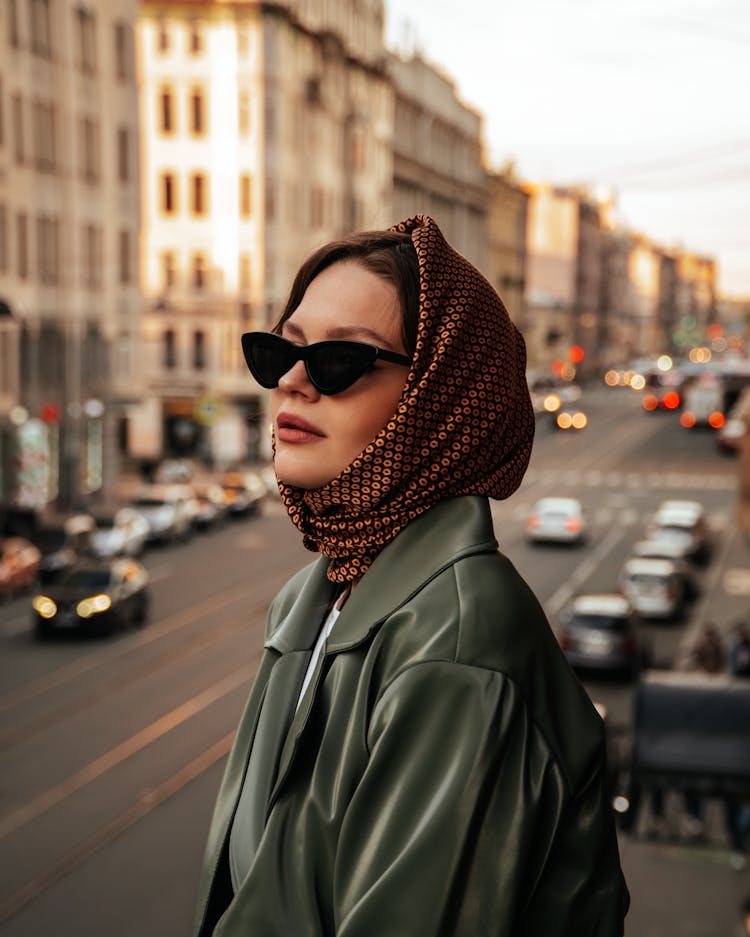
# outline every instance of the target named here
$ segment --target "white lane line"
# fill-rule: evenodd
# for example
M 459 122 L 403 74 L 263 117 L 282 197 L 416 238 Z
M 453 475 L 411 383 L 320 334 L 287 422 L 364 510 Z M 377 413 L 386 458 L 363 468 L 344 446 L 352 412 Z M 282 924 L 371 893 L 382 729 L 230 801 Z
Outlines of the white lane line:
M 597 567 L 623 538 L 626 532 L 624 528 L 618 525 L 612 528 L 596 549 L 589 554 L 571 575 L 543 605 L 547 615 L 550 620 L 554 618 L 560 610 L 573 596 L 585 582 L 593 574 Z

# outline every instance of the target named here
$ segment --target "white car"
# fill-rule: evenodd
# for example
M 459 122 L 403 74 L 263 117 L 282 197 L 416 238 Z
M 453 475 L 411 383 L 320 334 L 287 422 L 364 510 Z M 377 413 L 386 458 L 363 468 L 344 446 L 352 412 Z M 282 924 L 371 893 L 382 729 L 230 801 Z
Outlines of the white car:
M 133 508 L 123 507 L 113 513 L 94 516 L 95 526 L 90 536 L 90 552 L 100 558 L 120 556 L 137 557 L 142 553 L 149 535 L 149 523 L 143 515 Z
M 619 577 L 619 587 L 638 614 L 645 618 L 664 619 L 672 619 L 681 613 L 686 599 L 684 580 L 680 575 L 674 562 L 666 559 L 633 557 L 625 562 Z
M 648 539 L 667 539 L 682 545 L 686 557 L 701 562 L 707 561 L 711 551 L 711 533 L 703 507 L 699 502 L 686 500 L 667 500 L 660 504 L 648 529 L 647 534 Z
M 683 582 L 686 599 L 691 600 L 697 597 L 700 592 L 700 587 L 693 569 L 687 560 L 686 544 L 672 538 L 638 540 L 631 548 L 632 556 L 638 558 L 663 559 L 671 561 L 674 565 Z
M 151 486 L 130 502 L 130 506 L 145 518 L 149 525 L 148 541 L 174 542 L 180 540 L 188 540 L 192 533 L 194 505 L 188 497 L 176 489 L 184 486 Z
M 536 502 L 526 521 L 527 538 L 532 542 L 579 543 L 586 537 L 586 525 L 584 512 L 581 502 L 575 498 L 559 497 L 545 497 Z

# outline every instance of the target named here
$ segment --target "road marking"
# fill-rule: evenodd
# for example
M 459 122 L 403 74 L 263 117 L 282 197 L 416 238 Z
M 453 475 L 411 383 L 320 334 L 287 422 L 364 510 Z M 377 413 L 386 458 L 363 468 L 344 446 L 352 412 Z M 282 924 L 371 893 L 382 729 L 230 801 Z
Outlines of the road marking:
M 249 683 L 257 668 L 257 659 L 232 672 L 224 678 L 175 708 L 91 762 L 70 776 L 4 817 L 0 821 L 0 839 L 12 833 L 126 760 L 239 687 Z
M 594 551 L 592 551 L 574 571 L 564 584 L 560 586 L 552 596 L 543 605 L 549 619 L 554 618 L 563 606 L 568 602 L 584 583 L 593 573 L 600 562 L 612 551 L 619 541 L 623 539 L 625 531 L 622 527 L 614 526 Z
M 110 820 L 66 853 L 53 865 L 6 897 L 0 904 L 0 924 L 5 922 L 109 843 L 119 836 L 163 802 L 174 795 L 215 764 L 229 752 L 234 735 L 234 730 L 219 740 L 156 787 L 144 792 L 135 803 Z

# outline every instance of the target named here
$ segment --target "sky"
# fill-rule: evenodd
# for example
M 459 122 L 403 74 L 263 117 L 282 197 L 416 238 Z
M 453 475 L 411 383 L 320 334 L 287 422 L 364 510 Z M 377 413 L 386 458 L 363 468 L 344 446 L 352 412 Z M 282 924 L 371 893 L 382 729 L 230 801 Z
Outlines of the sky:
M 415 50 L 454 81 L 460 98 L 484 115 L 484 136 L 490 167 L 500 168 L 511 159 L 521 180 L 589 185 L 594 193 L 614 191 L 622 223 L 666 247 L 675 246 L 717 258 L 721 294 L 750 297 L 750 2 L 744 0 L 397 0 L 386 0 L 388 46 L 405 54 Z

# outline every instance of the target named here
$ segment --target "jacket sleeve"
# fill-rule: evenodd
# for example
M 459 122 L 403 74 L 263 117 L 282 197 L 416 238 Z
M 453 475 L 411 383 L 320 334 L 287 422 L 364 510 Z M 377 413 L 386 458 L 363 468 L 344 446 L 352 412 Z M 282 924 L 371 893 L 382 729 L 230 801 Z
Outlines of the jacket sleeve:
M 515 937 L 544 934 L 548 937 L 619 937 L 623 932 L 624 892 L 612 822 L 603 794 L 603 764 L 577 797 L 571 796 L 556 761 L 528 714 L 518 687 L 501 673 L 452 662 L 438 662 L 413 665 L 393 681 L 373 710 L 367 737 L 371 758 L 351 800 L 341 832 L 335 862 L 334 899 L 337 937 L 369 937 L 376 933 L 392 936 Z

